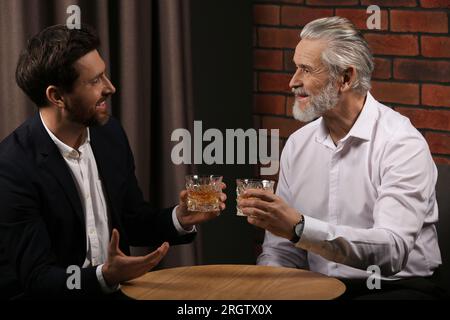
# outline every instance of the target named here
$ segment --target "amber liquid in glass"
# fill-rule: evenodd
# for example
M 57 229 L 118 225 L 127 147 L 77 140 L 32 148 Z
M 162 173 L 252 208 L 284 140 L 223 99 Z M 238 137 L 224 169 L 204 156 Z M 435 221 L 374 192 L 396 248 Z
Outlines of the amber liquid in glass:
M 207 185 L 200 185 L 195 188 L 195 190 L 188 190 L 188 200 L 187 202 L 189 211 L 214 211 L 219 209 L 219 192 L 217 191 L 215 186 Z

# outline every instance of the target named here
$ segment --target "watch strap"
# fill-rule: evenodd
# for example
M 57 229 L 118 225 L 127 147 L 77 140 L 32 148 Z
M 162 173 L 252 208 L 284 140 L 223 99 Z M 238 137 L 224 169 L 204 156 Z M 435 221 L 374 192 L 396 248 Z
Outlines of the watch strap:
M 293 228 L 294 234 L 294 235 L 290 240 L 291 242 L 295 244 L 299 242 L 304 228 L 304 217 L 302 214 L 300 220 L 297 224 L 295 224 Z

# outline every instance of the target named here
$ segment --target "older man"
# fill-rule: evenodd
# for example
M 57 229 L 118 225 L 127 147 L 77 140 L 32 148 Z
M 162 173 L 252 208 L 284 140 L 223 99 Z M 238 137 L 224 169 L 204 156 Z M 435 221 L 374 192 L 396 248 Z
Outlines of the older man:
M 435 224 L 439 218 L 435 196 L 436 170 L 427 143 L 406 117 L 377 102 L 369 92 L 373 61 L 368 45 L 358 30 L 346 18 L 332 17 L 315 20 L 305 26 L 293 57 L 297 69 L 290 83 L 295 96 L 294 117 L 304 123 L 316 119 L 290 136 L 282 153 L 279 180 L 276 195 L 253 189 L 246 194 L 254 199 L 241 200 L 240 204 L 250 223 L 267 230 L 262 253 L 258 259 L 258 264 L 303 268 L 344 279 L 351 279 L 364 289 L 356 295 L 368 293 L 366 283 L 368 266 L 378 266 L 383 280 L 400 280 L 382 282 L 382 297 L 433 297 L 435 287 L 426 281 L 441 263 Z M 352 284 L 348 286 L 351 291 L 356 287 Z M 408 290 L 398 291 L 399 286 Z

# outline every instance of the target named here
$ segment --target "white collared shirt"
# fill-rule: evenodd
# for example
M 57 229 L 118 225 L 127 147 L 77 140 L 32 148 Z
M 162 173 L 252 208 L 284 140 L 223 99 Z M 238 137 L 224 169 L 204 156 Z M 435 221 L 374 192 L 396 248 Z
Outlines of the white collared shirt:
M 372 265 L 380 267 L 383 279 L 394 279 L 415 276 L 430 276 L 441 261 L 435 225 L 438 219 L 438 209 L 435 197 L 435 186 L 437 178 L 437 171 L 426 142 L 422 136 L 411 124 L 408 118 L 379 103 L 368 93 L 364 106 L 357 120 L 347 135 L 335 145 L 322 117 L 305 126 L 290 136 L 282 153 L 279 180 L 276 193 L 290 205 L 304 215 L 305 223 L 301 239 L 295 246 L 289 241 L 267 232 L 258 264 L 305 268 L 330 276 L 345 278 L 368 278 L 367 268 Z
M 59 140 L 47 127 L 41 115 L 41 120 L 48 134 L 59 150 L 69 168 L 77 189 L 82 206 L 85 219 L 86 237 L 86 258 L 82 268 L 97 266 L 96 273 L 97 277 L 104 292 L 111 292 L 117 289 L 108 287 L 105 281 L 101 270 L 108 257 L 108 250 L 111 227 L 109 224 L 108 211 L 102 182 L 98 172 L 96 161 L 90 143 L 90 131 L 87 127 L 87 137 L 77 150 L 76 150 Z M 172 220 L 177 231 L 181 235 L 196 231 L 195 226 L 190 232 L 183 229 L 176 216 L 176 206 L 172 213 Z

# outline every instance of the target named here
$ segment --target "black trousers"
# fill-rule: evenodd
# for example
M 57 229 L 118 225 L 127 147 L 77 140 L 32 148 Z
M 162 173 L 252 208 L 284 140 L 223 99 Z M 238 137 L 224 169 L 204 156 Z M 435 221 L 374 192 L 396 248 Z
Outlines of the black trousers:
M 391 281 L 381 280 L 380 289 L 374 289 L 370 290 L 367 285 L 366 279 L 340 279 L 346 286 L 346 292 L 339 298 L 342 300 L 432 300 L 449 299 L 450 297 L 446 291 L 437 284 L 435 282 L 433 277 L 426 278 L 417 277 Z

